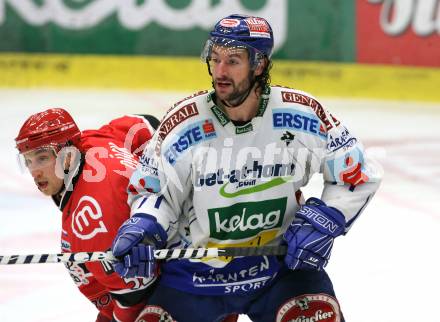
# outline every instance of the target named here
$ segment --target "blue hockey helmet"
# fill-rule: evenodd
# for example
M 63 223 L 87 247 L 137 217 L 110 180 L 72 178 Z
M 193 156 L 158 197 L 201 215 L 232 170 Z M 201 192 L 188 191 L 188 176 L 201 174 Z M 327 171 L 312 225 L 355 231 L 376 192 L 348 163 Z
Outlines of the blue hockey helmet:
M 242 48 L 248 50 L 250 57 L 251 66 L 258 62 L 261 58 L 266 57 L 270 59 L 272 52 L 274 43 L 273 32 L 269 23 L 263 18 L 237 14 L 233 14 L 221 19 L 210 33 L 210 38 L 206 43 L 201 56 L 202 60 L 206 62 L 209 61 L 213 45 L 216 45 L 233 48 Z

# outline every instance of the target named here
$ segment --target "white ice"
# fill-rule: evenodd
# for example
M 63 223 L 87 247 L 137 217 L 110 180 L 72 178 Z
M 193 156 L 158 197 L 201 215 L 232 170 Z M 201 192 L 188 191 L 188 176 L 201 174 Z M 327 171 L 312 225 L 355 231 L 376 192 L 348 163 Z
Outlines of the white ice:
M 440 283 L 439 273 L 440 219 L 440 104 L 429 104 L 418 102 L 397 102 L 367 100 L 323 99 L 329 109 L 351 129 L 364 143 L 369 153 L 383 165 L 385 176 L 380 190 L 346 237 L 337 238 L 328 270 L 348 322 L 397 322 L 440 321 L 438 306 Z M 64 107 L 70 111 L 82 129 L 95 128 L 124 113 L 150 113 L 159 117 L 173 102 L 189 93 L 148 92 L 25 90 L 0 90 L 0 147 L 1 151 L 0 166 L 0 254 L 59 253 L 60 215 L 50 199 L 40 195 L 28 174 L 20 172 L 16 162 L 14 139 L 21 125 L 29 115 L 49 107 Z M 0 267 L 0 321 L 57 322 L 95 321 L 96 310 L 78 291 L 61 264 L 6 265 Z M 305 191 L 307 195 L 319 196 L 320 178 L 316 177 Z M 240 321 L 250 321 L 245 317 L 240 317 Z

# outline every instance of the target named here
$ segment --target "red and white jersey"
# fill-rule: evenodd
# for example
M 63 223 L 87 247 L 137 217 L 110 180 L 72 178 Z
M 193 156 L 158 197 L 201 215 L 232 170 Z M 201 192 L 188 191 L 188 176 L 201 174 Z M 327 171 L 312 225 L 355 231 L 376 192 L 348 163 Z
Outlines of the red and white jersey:
M 142 117 L 125 116 L 111 122 L 97 130 L 88 130 L 83 132 L 80 143 L 77 147 L 82 153 L 84 159 L 78 164 L 78 172 L 68 183 L 59 205 L 63 213 L 61 242 L 63 252 L 101 251 L 109 250 L 119 227 L 130 215 L 130 209 L 127 203 L 127 188 L 130 176 L 137 164 L 137 156 L 131 153 L 143 152 L 142 145 L 150 140 L 153 130 L 150 124 Z M 129 278 L 123 279 L 114 271 L 110 263 L 102 262 L 92 262 L 83 264 L 68 263 L 66 266 L 79 289 L 88 299 L 94 303 L 102 315 L 120 321 L 134 321 L 144 304 L 145 294 L 146 289 L 153 283 L 155 279 L 135 278 Z

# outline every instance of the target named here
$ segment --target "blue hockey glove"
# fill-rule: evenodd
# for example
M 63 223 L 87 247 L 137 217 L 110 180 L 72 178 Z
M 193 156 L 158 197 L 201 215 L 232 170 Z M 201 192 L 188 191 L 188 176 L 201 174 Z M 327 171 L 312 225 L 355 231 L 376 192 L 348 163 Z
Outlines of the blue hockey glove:
M 326 206 L 324 202 L 316 198 L 309 198 L 306 202 L 297 212 L 295 218 L 285 233 L 283 238 L 287 241 L 288 247 L 287 254 L 285 258 L 285 263 L 290 269 L 321 270 L 327 265 L 333 244 L 334 238 L 344 233 L 345 229 L 345 218 L 340 211 L 334 208 Z
M 134 215 L 122 224 L 113 242 L 112 248 L 112 252 L 120 261 L 113 264 L 116 272 L 123 277 L 151 277 L 155 275 L 157 264 L 154 255 L 155 248 L 162 248 L 166 245 L 167 235 L 165 231 L 153 216 L 146 214 L 140 213 Z

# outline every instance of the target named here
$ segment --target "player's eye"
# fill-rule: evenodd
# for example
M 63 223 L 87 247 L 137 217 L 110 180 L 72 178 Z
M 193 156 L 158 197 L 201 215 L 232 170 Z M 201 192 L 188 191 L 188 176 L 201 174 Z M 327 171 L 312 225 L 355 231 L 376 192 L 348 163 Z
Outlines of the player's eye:
M 49 155 L 45 154 L 41 155 L 40 154 L 37 158 L 36 162 L 39 166 L 43 166 L 47 164 L 50 160 L 50 159 Z
M 230 65 L 235 65 L 239 64 L 239 63 L 238 59 L 234 58 L 230 58 L 229 60 L 228 58 L 227 64 Z
M 25 166 L 28 168 L 32 165 L 32 161 L 28 159 L 25 159 L 24 162 Z

